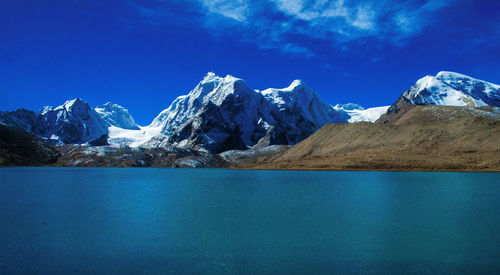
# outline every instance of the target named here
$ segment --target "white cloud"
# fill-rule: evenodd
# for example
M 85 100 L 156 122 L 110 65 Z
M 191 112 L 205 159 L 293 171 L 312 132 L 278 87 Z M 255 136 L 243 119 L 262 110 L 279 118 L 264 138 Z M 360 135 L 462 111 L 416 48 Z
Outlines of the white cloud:
M 236 0 L 232 1 L 222 0 L 200 0 L 201 4 L 206 8 L 209 13 L 216 14 L 241 22 L 243 22 L 247 19 L 246 14 L 248 10 L 248 4 L 246 0 Z
M 219 34 L 228 28 L 240 28 L 242 39 L 266 49 L 280 49 L 285 53 L 312 56 L 311 42 L 301 43 L 305 40 L 317 40 L 322 43 L 329 43 L 339 49 L 345 48 L 345 44 L 369 38 L 380 43 L 399 45 L 403 44 L 406 39 L 416 34 L 432 22 L 432 18 L 435 12 L 459 0 L 429 0 L 422 4 L 416 0 L 409 0 L 396 2 L 391 0 L 368 0 L 362 1 L 348 0 L 186 0 L 190 3 L 198 3 L 204 25 Z M 151 13 L 150 9 L 141 9 L 143 14 Z
M 375 21 L 374 21 L 376 13 L 368 6 L 359 6 L 356 14 L 356 18 L 352 21 L 352 25 L 359 28 L 359 29 L 368 30 L 373 30 L 375 27 Z
M 281 49 L 283 52 L 287 53 L 296 54 L 300 54 L 307 57 L 311 57 L 315 55 L 310 49 L 293 43 L 288 43 L 284 45 L 283 45 Z

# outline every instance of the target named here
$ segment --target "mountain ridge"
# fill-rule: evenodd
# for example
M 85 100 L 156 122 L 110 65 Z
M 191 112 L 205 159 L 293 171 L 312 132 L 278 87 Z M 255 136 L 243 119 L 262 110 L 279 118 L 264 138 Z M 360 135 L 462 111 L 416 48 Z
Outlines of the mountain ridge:
M 403 92 L 399 99 L 390 106 L 384 106 L 365 109 L 354 103 L 331 105 L 327 103 L 310 87 L 303 80 L 297 79 L 292 81 L 290 85 L 284 88 L 270 88 L 260 91 L 249 88 L 244 80 L 230 75 L 222 77 L 210 71 L 189 93 L 178 97 L 146 126 L 138 126 L 126 108 L 109 102 L 92 108 L 84 100 L 77 98 L 70 100 L 55 108 L 47 106 L 36 112 L 23 109 L 7 112 L 0 112 L 0 121 L 28 131 L 54 144 L 110 144 L 114 146 L 147 147 L 145 148 L 166 147 L 192 148 L 213 153 L 218 153 L 228 150 L 242 150 L 254 148 L 262 148 L 272 145 L 293 145 L 303 140 L 327 123 L 354 123 L 363 121 L 387 123 L 408 106 L 417 105 L 500 106 L 500 86 L 460 74 L 441 70 L 436 76 L 427 76 L 420 79 L 411 87 Z

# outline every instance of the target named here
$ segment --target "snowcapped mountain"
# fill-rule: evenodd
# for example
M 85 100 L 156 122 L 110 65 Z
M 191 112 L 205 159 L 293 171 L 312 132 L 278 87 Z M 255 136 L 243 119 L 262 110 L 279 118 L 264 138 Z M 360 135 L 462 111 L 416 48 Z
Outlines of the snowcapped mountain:
M 480 80 L 462 74 L 451 72 L 443 71 L 434 76 L 426 76 L 418 80 L 415 85 L 403 93 L 402 97 L 410 104 L 425 105 L 433 104 L 436 105 L 459 106 L 500 106 L 500 86 L 495 84 Z
M 500 86 L 495 84 L 473 78 L 462 74 L 445 71 L 441 71 L 435 76 L 426 76 L 420 79 L 410 88 L 405 91 L 387 110 L 376 122 L 387 123 L 391 120 L 403 114 L 414 105 L 433 105 L 456 106 L 468 106 L 472 107 L 491 106 L 497 107 L 500 106 Z
M 103 135 L 107 134 L 107 123 L 83 100 L 78 98 L 66 101 L 64 104 L 55 108 L 48 107 L 44 107 L 38 116 L 35 133 L 43 137 L 53 139 L 59 140 L 63 143 L 83 143 L 98 138 Z
M 346 112 L 350 117 L 348 120 L 349 123 L 353 123 L 365 121 L 368 122 L 375 122 L 381 115 L 385 113 L 390 106 L 386 106 L 376 107 L 366 109 L 356 104 L 352 103 L 346 104 L 336 104 L 333 108 L 337 110 L 342 110 Z
M 130 115 L 128 110 L 121 106 L 110 102 L 98 106 L 94 108 L 98 115 L 111 126 L 119 127 L 119 128 L 135 130 L 139 130 L 139 126 L 135 122 L 131 115 Z
M 272 135 L 275 139 L 267 145 L 276 144 L 285 144 L 292 145 L 304 139 L 327 123 L 347 122 L 349 117 L 347 113 L 342 110 L 337 110 L 325 102 L 306 84 L 301 80 L 294 80 L 289 87 L 281 89 L 267 89 L 261 92 L 266 100 L 270 118 L 268 122 L 272 126 L 277 128 L 273 130 Z
M 126 109 L 116 104 L 109 103 L 99 106 L 94 110 L 83 100 L 78 98 L 66 101 L 67 102 L 55 108 L 48 106 L 44 107 L 37 113 L 22 108 L 11 112 L 0 112 L 0 122 L 23 129 L 40 137 L 51 140 L 57 143 L 69 144 L 71 143 L 82 144 L 100 138 L 109 132 L 108 128 L 115 127 L 113 128 L 139 129 Z
M 153 137 L 146 146 L 162 146 L 171 145 L 204 149 L 214 153 L 232 149 L 246 149 L 257 144 L 267 145 L 276 144 L 294 144 L 302 140 L 327 123 L 338 122 L 347 122 L 348 117 L 345 112 L 336 110 L 326 103 L 309 87 L 299 80 L 294 81 L 289 87 L 282 89 L 268 89 L 261 92 L 249 88 L 243 80 L 232 76 L 221 77 L 209 72 L 198 85 L 187 95 L 178 97 L 166 110 L 162 111 L 144 131 L 144 136 L 153 131 L 159 131 L 163 136 Z

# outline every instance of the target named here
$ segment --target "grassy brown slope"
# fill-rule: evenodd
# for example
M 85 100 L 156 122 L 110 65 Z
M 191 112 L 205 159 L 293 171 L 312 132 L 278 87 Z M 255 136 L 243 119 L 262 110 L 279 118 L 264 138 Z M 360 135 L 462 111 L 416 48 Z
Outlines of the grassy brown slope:
M 477 109 L 458 107 L 432 106 L 410 106 L 404 113 L 385 123 L 328 124 L 314 134 L 268 162 L 254 165 L 250 168 L 271 169 L 340 169 L 421 170 L 463 170 L 486 171 L 500 171 L 500 126 L 499 115 L 490 108 Z

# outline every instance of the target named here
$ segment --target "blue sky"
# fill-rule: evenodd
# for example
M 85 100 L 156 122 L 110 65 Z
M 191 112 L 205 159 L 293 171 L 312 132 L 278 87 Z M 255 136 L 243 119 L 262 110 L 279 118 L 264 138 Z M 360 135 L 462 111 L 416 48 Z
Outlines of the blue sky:
M 245 79 L 249 87 L 256 89 L 287 87 L 293 79 L 301 78 L 330 104 L 354 102 L 366 107 L 389 105 L 419 78 L 443 70 L 455 71 L 495 83 L 500 83 L 500 0 L 435 0 L 409 1 L 372 0 L 364 1 L 334 0 L 295 1 L 281 0 L 187 0 L 183 1 L 147 0 L 80 1 L 76 0 L 0 1 L 0 110 L 12 110 L 22 106 L 36 111 L 45 105 L 59 106 L 67 99 L 81 97 L 93 106 L 110 101 L 127 107 L 138 123 L 147 125 L 162 110 L 168 107 L 174 98 L 191 90 L 209 70 L 223 76 L 229 74 Z

